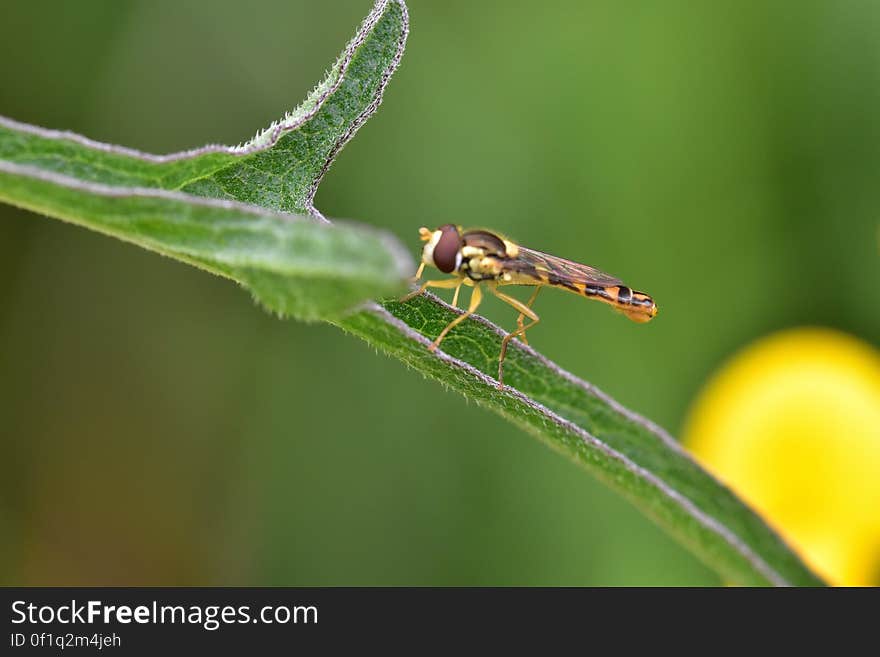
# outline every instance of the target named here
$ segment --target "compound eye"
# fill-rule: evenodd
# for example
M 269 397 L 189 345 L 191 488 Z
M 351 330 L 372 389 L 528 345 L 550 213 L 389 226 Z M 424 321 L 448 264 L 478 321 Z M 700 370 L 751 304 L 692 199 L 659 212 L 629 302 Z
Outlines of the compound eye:
M 456 267 L 459 251 L 461 247 L 461 238 L 458 230 L 454 225 L 448 224 L 438 228 L 437 230 L 441 231 L 441 235 L 433 250 L 433 257 L 434 263 L 439 270 L 444 273 L 451 273 Z

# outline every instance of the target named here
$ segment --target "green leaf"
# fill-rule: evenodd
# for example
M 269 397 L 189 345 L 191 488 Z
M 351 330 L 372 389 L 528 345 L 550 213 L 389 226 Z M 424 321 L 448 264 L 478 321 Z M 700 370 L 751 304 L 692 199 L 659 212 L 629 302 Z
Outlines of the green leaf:
M 630 411 L 592 385 L 572 375 L 522 343 L 512 341 L 505 362 L 505 388 L 500 391 L 496 378 L 501 340 L 505 332 L 481 317 L 467 320 L 449 334 L 435 354 L 426 347 L 459 312 L 428 293 L 406 304 L 388 302 L 337 322 L 340 326 L 417 370 L 504 417 L 570 458 L 626 497 L 730 582 L 744 585 L 824 585 L 760 517 L 706 471 L 662 428 Z
M 161 157 L 98 142 L 70 133 L 39 128 L 0 117 L 0 200 L 97 230 L 231 278 L 246 286 L 262 304 L 275 312 L 306 320 L 334 317 L 369 298 L 392 297 L 404 291 L 403 280 L 413 272 L 411 257 L 391 235 L 355 225 L 332 226 L 311 206 L 317 185 L 337 153 L 379 104 L 384 87 L 402 55 L 406 34 L 405 6 L 379 2 L 330 71 L 303 104 L 245 144 L 236 147 L 210 146 Z M 278 211 L 311 215 L 301 218 Z
M 379 1 L 324 79 L 298 108 L 259 133 L 251 141 L 235 147 L 211 145 L 188 151 L 159 156 L 94 141 L 72 133 L 39 128 L 0 117 L 0 160 L 31 166 L 47 172 L 57 172 L 84 181 L 108 185 L 176 190 L 207 197 L 239 201 L 275 210 L 320 216 L 312 204 L 319 182 L 342 147 L 377 108 L 388 80 L 400 61 L 407 34 L 406 8 L 402 3 Z
M 322 217 L 312 204 L 316 187 L 337 153 L 378 106 L 386 83 L 402 58 L 409 20 L 403 0 L 379 0 L 327 77 L 300 108 L 240 148 L 211 147 L 169 156 L 154 156 L 0 119 L 0 157 L 9 161 L 0 175 L 0 197 L 54 216 L 85 222 L 76 214 L 78 202 L 101 221 L 90 226 L 239 280 L 273 299 L 272 307 L 295 305 L 309 286 L 285 289 L 288 272 L 274 272 L 259 284 L 241 274 L 249 243 L 278 256 L 259 260 L 277 262 L 297 257 L 300 247 L 273 245 L 272 239 L 286 240 L 285 217 L 269 213 L 245 219 L 244 214 L 258 212 L 242 203 Z M 760 517 L 704 470 L 664 431 L 518 342 L 512 343 L 505 366 L 505 387 L 501 390 L 494 378 L 503 331 L 481 318 L 470 318 L 449 334 L 438 352 L 428 352 L 430 342 L 459 312 L 428 293 L 409 302 L 370 303 L 359 311 L 330 320 L 336 325 L 504 417 L 566 455 L 623 494 L 731 582 L 743 584 L 822 585 Z M 310 281 L 322 262 L 333 261 L 344 270 L 345 259 L 396 250 L 388 246 L 365 249 L 328 240 L 314 268 L 298 267 L 302 281 Z M 106 200 L 122 186 L 129 190 L 123 198 L 129 207 L 114 206 Z M 212 229 L 232 232 L 236 239 L 211 241 Z M 358 261 L 349 274 L 381 273 Z M 266 232 L 248 233 L 251 222 L 271 227 Z M 287 221 L 308 233 L 306 220 Z M 141 211 L 145 202 L 156 204 L 152 213 Z M 162 219 L 175 203 L 172 221 Z M 193 193 L 208 198 L 193 203 Z
M 18 206 L 75 223 L 167 255 L 234 280 L 248 288 L 259 302 L 277 313 L 307 320 L 334 317 L 373 296 L 393 295 L 403 289 L 403 280 L 411 271 L 411 258 L 392 238 L 368 227 L 352 225 L 329 225 L 316 218 L 277 213 L 233 201 L 200 198 L 178 192 L 155 189 L 108 186 L 0 160 L 0 198 Z

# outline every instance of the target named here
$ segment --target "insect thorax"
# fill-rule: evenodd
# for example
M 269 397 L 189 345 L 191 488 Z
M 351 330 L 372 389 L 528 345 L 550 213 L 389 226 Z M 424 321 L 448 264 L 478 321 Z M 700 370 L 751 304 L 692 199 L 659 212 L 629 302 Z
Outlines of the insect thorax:
M 462 237 L 463 243 L 461 250 L 461 263 L 459 267 L 459 273 L 475 281 L 494 280 L 501 278 L 503 271 L 503 261 L 508 257 L 507 246 L 504 240 L 493 234 L 486 231 L 475 230 L 464 233 Z

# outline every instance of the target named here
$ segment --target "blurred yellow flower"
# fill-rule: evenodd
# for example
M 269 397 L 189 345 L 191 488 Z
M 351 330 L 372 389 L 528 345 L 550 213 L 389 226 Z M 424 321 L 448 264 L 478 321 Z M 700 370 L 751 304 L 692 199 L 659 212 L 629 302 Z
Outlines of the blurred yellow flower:
M 826 329 L 800 328 L 765 337 L 733 357 L 708 384 L 693 404 L 683 435 L 686 444 L 703 464 L 744 498 L 768 520 L 817 573 L 831 583 L 841 585 L 880 585 L 880 353 L 874 347 L 846 334 Z

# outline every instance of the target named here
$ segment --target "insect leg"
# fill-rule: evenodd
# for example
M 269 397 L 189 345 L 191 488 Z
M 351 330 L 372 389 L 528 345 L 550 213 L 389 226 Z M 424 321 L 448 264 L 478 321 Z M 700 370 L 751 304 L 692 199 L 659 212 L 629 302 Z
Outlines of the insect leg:
M 525 315 L 524 313 L 520 313 L 517 319 L 517 326 L 521 332 L 519 337 L 524 344 L 528 345 L 528 341 L 526 336 L 523 322 Z M 526 304 L 530 309 L 542 287 L 540 286 L 536 286 L 533 293 Z
M 457 308 L 457 303 L 461 286 L 463 282 L 463 281 L 456 287 L 455 292 L 452 301 L 451 305 Z
M 428 287 L 448 289 L 454 288 L 461 285 L 461 278 L 451 278 L 453 279 L 435 280 L 429 280 L 424 282 L 418 289 L 411 292 L 400 299 L 399 302 L 405 302 L 423 293 Z
M 517 310 L 524 316 L 529 317 L 532 321 L 527 325 L 521 326 L 515 331 L 506 335 L 502 340 L 501 349 L 499 356 L 499 367 L 498 374 L 499 388 L 503 388 L 503 365 L 510 340 L 518 335 L 522 335 L 527 330 L 535 326 L 540 320 L 539 316 L 527 305 L 512 297 L 498 291 L 494 287 L 490 287 L 490 291 L 501 300 L 507 303 Z M 535 292 L 531 301 L 534 301 Z
M 482 293 L 479 285 L 475 285 L 473 289 L 468 310 L 463 313 L 449 323 L 435 340 L 429 348 L 430 351 L 434 351 L 437 348 L 448 333 L 452 329 L 476 311 L 480 304 L 482 299 Z

